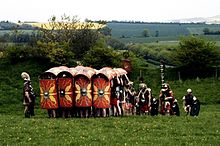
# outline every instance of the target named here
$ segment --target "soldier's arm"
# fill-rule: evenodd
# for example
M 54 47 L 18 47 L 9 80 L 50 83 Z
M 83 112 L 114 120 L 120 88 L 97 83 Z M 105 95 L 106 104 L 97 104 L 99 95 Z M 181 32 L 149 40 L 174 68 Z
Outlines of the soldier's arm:
M 159 98 L 161 98 L 163 96 L 163 92 L 161 91 L 160 90 Z
M 164 98 L 166 99 L 165 100 L 173 99 L 174 98 L 173 93 L 172 91 L 169 91 L 169 96 Z
M 197 99 L 194 95 L 193 98 L 194 101 L 197 100 Z
M 124 83 L 122 79 L 122 77 L 120 77 L 120 82 L 123 87 Z
M 182 100 L 183 98 L 183 108 L 186 112 L 185 105 L 185 96 L 183 96 Z
M 131 96 L 132 94 L 132 93 L 131 89 L 127 89 L 127 91 Z
M 116 78 L 117 78 L 117 83 L 120 84 L 120 80 L 118 75 Z
M 138 98 L 140 95 L 142 90 L 140 90 L 137 96 Z
M 31 101 L 31 100 L 29 92 L 29 85 L 26 83 L 24 87 L 24 89 L 25 93 L 24 91 L 25 96 L 25 98 L 26 96 L 29 101 L 30 103 Z
M 169 91 L 171 97 L 173 97 L 174 96 L 172 91 L 173 90 Z

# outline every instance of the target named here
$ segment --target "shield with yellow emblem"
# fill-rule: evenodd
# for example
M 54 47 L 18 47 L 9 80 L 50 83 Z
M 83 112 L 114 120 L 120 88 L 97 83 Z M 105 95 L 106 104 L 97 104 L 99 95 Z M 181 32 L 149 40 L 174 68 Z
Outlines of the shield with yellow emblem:
M 62 66 L 58 68 L 62 71 L 60 71 L 57 76 L 58 78 L 58 92 L 59 106 L 62 107 L 69 108 L 67 107 L 72 107 L 74 102 L 73 91 L 73 78 L 76 73 L 76 71 L 67 67 L 63 66 Z
M 40 78 L 40 104 L 42 109 L 57 109 L 58 107 L 57 89 L 56 78 L 56 74 L 53 73 L 49 71 L 47 71 L 41 75 Z
M 41 108 L 46 109 L 57 109 L 59 106 L 58 95 L 57 88 L 58 90 L 57 81 L 57 77 L 60 72 L 65 71 L 63 70 L 68 68 L 64 66 L 59 66 L 61 67 L 54 67 L 46 71 L 42 74 L 41 73 L 40 80 L 40 100 Z
M 73 82 L 72 78 L 58 78 L 58 87 L 59 99 L 60 107 L 72 107 L 73 105 Z
M 77 72 L 75 76 L 75 83 L 74 81 L 75 89 L 75 106 L 80 107 L 91 107 L 92 105 L 92 90 L 91 85 L 92 87 L 91 78 L 95 73 L 95 70 L 91 68 L 88 67 L 78 66 L 74 68 L 78 71 Z
M 96 108 L 110 108 L 111 89 L 110 81 L 114 76 L 114 71 L 110 68 L 106 67 L 97 71 L 97 73 L 93 78 L 93 106 Z
M 60 107 L 66 107 L 64 108 L 72 107 L 74 104 L 73 87 L 74 89 L 73 84 L 73 78 L 76 73 L 76 71 L 72 69 L 70 69 L 66 67 L 62 67 L 62 71 L 57 75 L 58 77 L 58 87 L 59 103 Z

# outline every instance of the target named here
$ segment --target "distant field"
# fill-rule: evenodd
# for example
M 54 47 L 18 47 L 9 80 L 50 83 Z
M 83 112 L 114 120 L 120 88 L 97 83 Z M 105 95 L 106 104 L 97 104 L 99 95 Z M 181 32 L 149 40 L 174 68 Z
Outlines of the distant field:
M 165 24 L 159 23 L 149 23 L 145 24 L 137 23 L 107 23 L 107 27 L 111 28 L 112 37 L 116 38 L 125 43 L 143 43 L 160 42 L 164 42 L 177 41 L 179 40 L 181 36 L 192 35 L 198 35 L 216 41 L 220 41 L 220 35 L 208 35 L 204 36 L 203 33 L 203 28 L 207 28 L 211 31 L 220 31 L 220 24 L 211 24 L 213 25 L 207 24 L 191 24 L 163 23 Z M 8 30 L 0 30 L 0 36 L 1 36 L 7 33 L 12 33 L 12 31 Z M 144 37 L 143 38 L 142 33 L 145 29 L 147 29 L 149 33 L 149 37 Z M 20 30 L 24 33 L 31 33 L 34 31 L 32 30 Z M 156 32 L 158 32 L 158 36 L 156 38 Z M 35 25 L 42 25 L 37 23 L 36 23 Z
M 8 34 L 12 32 L 11 30 L 0 30 L 0 36 L 1 36 L 8 33 Z
M 0 36 L 4 35 L 5 34 L 12 34 L 13 32 L 13 30 L 0 30 Z M 19 30 L 20 32 L 30 34 L 34 32 L 35 31 L 36 33 L 36 30 Z
M 182 36 L 193 34 L 191 35 L 203 35 L 203 29 L 205 28 L 209 28 L 209 30 L 214 31 L 220 30 L 220 25 L 215 24 L 211 25 L 205 24 L 156 24 L 152 23 L 146 24 L 141 24 L 121 23 L 108 23 L 107 26 L 112 29 L 112 36 L 116 38 L 117 38 L 123 42 L 141 43 L 146 42 L 146 43 L 150 42 L 165 41 L 171 41 L 180 40 L 178 39 Z M 220 36 L 218 35 L 213 35 L 215 36 L 208 35 L 210 36 L 203 36 L 214 40 L 220 40 Z M 142 33 L 146 28 L 149 32 L 150 37 L 145 37 L 147 38 L 142 37 Z M 157 31 L 159 32 L 159 36 L 155 38 L 156 32 Z
M 122 23 L 108 23 L 107 26 L 112 29 L 112 35 L 117 37 L 121 37 L 123 35 L 126 37 L 141 37 L 142 32 L 144 29 L 148 29 L 149 31 L 150 36 L 155 36 L 155 32 L 158 31 L 159 31 L 159 36 L 162 37 L 175 36 L 184 35 L 188 35 L 189 33 L 188 29 L 187 29 L 186 25 L 172 24 L 140 24 Z

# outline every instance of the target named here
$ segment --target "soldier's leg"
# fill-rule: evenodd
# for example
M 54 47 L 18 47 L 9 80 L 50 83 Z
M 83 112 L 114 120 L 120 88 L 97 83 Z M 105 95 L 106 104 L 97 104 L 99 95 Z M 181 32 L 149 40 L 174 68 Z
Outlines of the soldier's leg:
M 117 100 L 117 109 L 116 107 L 117 111 L 117 115 L 120 116 L 122 115 L 121 110 L 121 108 L 119 104 L 119 100 Z
M 111 105 L 111 116 L 114 116 L 115 114 L 115 109 L 114 105 Z
M 49 109 L 47 110 L 48 114 L 48 116 L 50 119 L 52 115 L 51 114 L 52 111 Z
M 106 108 L 106 116 L 109 117 L 110 116 L 110 112 L 109 108 Z
M 91 117 L 92 115 L 92 107 L 89 107 L 88 110 L 88 117 Z
M 52 117 L 55 118 L 56 118 L 56 110 L 54 109 L 52 109 Z
M 24 112 L 25 118 L 30 118 L 30 115 L 29 106 L 25 105 L 24 108 Z
M 34 103 L 30 103 L 29 107 L 30 113 L 31 116 L 35 116 L 34 109 Z
M 103 117 L 106 117 L 106 109 L 105 108 L 101 109 L 104 111 L 102 111 L 103 113 Z

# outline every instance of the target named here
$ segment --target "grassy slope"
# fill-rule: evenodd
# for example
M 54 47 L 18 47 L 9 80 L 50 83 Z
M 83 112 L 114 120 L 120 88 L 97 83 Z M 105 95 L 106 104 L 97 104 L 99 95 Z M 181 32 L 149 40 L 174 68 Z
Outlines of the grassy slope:
M 141 117 L 137 116 L 118 118 L 104 118 L 78 119 L 74 118 L 68 119 L 48 119 L 45 110 L 39 109 L 39 98 L 38 98 L 36 110 L 36 117 L 29 119 L 23 119 L 23 108 L 21 103 L 22 87 L 22 82 L 20 75 L 22 71 L 27 71 L 31 74 L 33 85 L 37 93 L 39 94 L 38 76 L 47 69 L 45 62 L 43 66 L 33 61 L 27 61 L 18 64 L 10 65 L 1 63 L 0 70 L 0 79 L 1 83 L 0 94 L 0 118 L 0 143 L 3 145 L 57 145 L 137 145 L 218 145 L 220 141 L 219 138 L 220 109 L 219 105 L 204 105 L 202 106 L 200 115 L 198 118 L 186 117 L 182 114 L 181 117 L 164 117 L 160 116 L 156 117 L 144 116 Z M 215 103 L 219 96 L 218 89 L 220 85 L 219 80 L 204 79 L 197 83 L 195 80 L 191 80 L 180 83 L 176 81 L 171 81 L 172 88 L 179 100 L 185 92 L 185 90 L 190 86 L 195 90 L 195 94 L 203 101 L 208 101 L 208 104 Z M 149 73 L 144 73 L 145 77 L 148 78 L 149 85 L 153 90 L 153 95 L 158 96 L 160 84 L 159 86 L 158 77 L 153 76 Z M 206 90 L 208 86 L 210 90 Z M 182 108 L 181 113 L 183 113 Z
M 16 104 L 20 104 L 22 100 L 22 95 L 23 81 L 20 75 L 24 71 L 28 72 L 30 74 L 32 82 L 32 84 L 37 93 L 39 94 L 39 87 L 38 78 L 40 74 L 44 71 L 48 69 L 46 66 L 47 66 L 46 62 L 42 63 L 39 59 L 38 61 L 32 60 L 22 62 L 15 64 L 10 64 L 7 62 L 1 59 L 0 66 L 0 106 L 4 106 Z
M 203 104 L 213 104 L 220 103 L 220 94 L 219 90 L 220 84 L 220 78 L 217 79 L 213 77 L 201 79 L 195 79 L 177 81 L 179 80 L 173 80 L 178 78 L 178 72 L 170 74 L 169 75 L 166 71 L 166 80 L 170 85 L 170 86 L 174 93 L 175 99 L 176 97 L 181 104 L 182 100 L 182 97 L 186 94 L 186 90 L 190 87 L 193 91 L 195 96 L 197 96 Z M 147 83 L 148 87 L 152 89 L 152 93 L 154 97 L 158 98 L 160 89 L 161 88 L 160 69 L 145 69 L 142 69 L 141 75 L 144 77 L 145 83 Z M 138 88 L 138 84 L 137 80 L 135 80 L 135 84 L 136 88 Z M 139 75 L 136 71 L 136 76 L 140 76 Z M 133 79 L 137 79 L 137 77 L 135 78 Z

